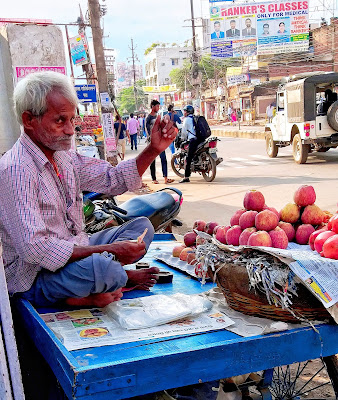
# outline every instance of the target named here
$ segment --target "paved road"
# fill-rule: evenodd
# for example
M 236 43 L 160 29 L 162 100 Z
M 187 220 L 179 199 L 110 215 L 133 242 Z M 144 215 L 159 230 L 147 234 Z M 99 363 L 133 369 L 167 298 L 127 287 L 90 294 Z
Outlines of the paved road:
M 177 184 L 179 179 L 171 170 L 169 176 L 176 179 L 173 185 L 181 189 L 184 194 L 184 201 L 180 215 L 185 224 L 182 231 L 190 227 L 195 219 L 214 220 L 222 224 L 227 224 L 234 211 L 242 207 L 244 194 L 249 189 L 258 189 L 264 194 L 267 205 L 280 209 L 287 203 L 293 201 L 293 194 L 297 187 L 303 184 L 313 185 L 317 194 L 316 204 L 323 209 L 333 212 L 337 211 L 338 191 L 338 150 L 332 149 L 325 153 L 314 153 L 310 155 L 307 163 L 302 165 L 294 163 L 291 150 L 291 146 L 281 149 L 277 158 L 271 160 L 265 153 L 265 142 L 261 140 L 233 138 L 222 138 L 218 145 L 220 155 L 225 160 L 218 166 L 216 180 L 211 183 L 205 182 L 201 176 L 193 173 L 190 184 Z M 155 190 L 165 185 L 151 185 L 150 175 L 146 173 L 143 180 Z M 159 160 L 157 164 L 158 178 L 161 182 L 161 172 Z M 166 151 L 169 160 L 170 152 Z M 128 158 L 132 154 L 129 149 Z

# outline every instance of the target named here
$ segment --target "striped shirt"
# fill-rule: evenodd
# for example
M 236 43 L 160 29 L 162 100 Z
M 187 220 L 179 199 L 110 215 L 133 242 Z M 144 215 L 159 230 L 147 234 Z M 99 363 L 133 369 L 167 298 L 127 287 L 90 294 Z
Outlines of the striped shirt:
M 139 121 L 134 118 L 130 118 L 127 122 L 127 130 L 128 130 L 130 135 L 132 135 L 137 133 L 139 128 Z
M 11 150 L 0 158 L 0 235 L 3 245 L 3 258 L 9 293 L 28 291 L 32 285 L 39 271 L 43 268 L 54 271 L 64 266 L 72 254 L 74 245 L 85 246 L 89 244 L 88 236 L 83 230 L 84 226 L 82 205 L 82 191 L 92 191 L 114 195 L 121 194 L 128 190 L 133 191 L 142 186 L 135 159 L 121 162 L 117 167 L 113 167 L 106 161 L 83 156 L 71 151 L 55 151 L 54 158 L 60 175 L 57 175 L 52 165 L 37 145 L 33 143 L 29 136 L 23 133 Z

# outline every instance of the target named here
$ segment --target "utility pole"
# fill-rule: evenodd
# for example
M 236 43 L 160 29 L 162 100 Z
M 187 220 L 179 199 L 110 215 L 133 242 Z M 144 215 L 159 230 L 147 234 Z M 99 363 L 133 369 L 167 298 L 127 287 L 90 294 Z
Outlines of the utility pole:
M 137 59 L 137 56 L 135 56 L 134 51 L 136 48 L 133 44 L 133 40 L 131 37 L 131 47 L 129 47 L 132 52 L 132 56 L 133 74 L 133 86 L 135 105 L 135 110 L 138 110 L 137 99 L 136 82 L 136 74 L 135 63 L 135 59 Z
M 90 20 L 92 32 L 95 57 L 96 71 L 97 75 L 99 92 L 102 93 L 108 93 L 108 84 L 104 52 L 102 37 L 102 30 L 100 24 L 100 5 L 98 0 L 88 0 L 88 4 L 90 15 Z
M 88 0 L 88 5 L 90 17 L 90 22 L 92 30 L 94 50 L 96 63 L 96 69 L 100 102 L 101 102 L 102 120 L 105 146 L 105 158 L 113 165 L 117 165 L 117 156 L 115 135 L 112 111 L 110 99 L 108 93 L 108 83 L 106 66 L 104 54 L 102 28 L 101 30 L 100 19 L 102 10 L 99 3 L 99 0 Z
M 195 89 L 195 96 L 197 101 L 200 97 L 199 92 L 200 92 L 199 88 L 200 84 L 197 80 L 199 79 L 198 62 L 198 57 L 197 52 L 196 41 L 195 22 L 194 15 L 193 0 L 190 0 L 191 13 L 192 31 L 192 41 L 193 45 L 192 58 L 192 75 L 193 85 Z

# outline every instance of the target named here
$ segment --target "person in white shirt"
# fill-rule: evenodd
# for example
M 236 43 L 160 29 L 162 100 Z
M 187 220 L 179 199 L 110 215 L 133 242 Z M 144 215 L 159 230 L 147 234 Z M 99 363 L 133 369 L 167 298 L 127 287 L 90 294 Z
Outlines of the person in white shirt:
M 272 104 L 269 104 L 266 109 L 266 113 L 268 121 L 268 123 L 271 123 L 272 121 L 273 116 L 273 112 L 274 108 Z

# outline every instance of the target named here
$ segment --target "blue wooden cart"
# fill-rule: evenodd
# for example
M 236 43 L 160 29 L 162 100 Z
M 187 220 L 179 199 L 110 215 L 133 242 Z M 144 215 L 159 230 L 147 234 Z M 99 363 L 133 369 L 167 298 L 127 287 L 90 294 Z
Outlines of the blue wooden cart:
M 334 324 L 321 324 L 316 326 L 317 332 L 311 327 L 295 329 L 280 333 L 244 338 L 225 330 L 109 346 L 72 351 L 68 351 L 43 321 L 38 312 L 29 302 L 21 300 L 16 304 L 24 331 L 34 342 L 37 348 L 49 365 L 68 399 L 104 400 L 123 399 L 171 388 L 206 382 L 251 372 L 265 370 L 265 381 L 271 380 L 273 367 L 334 355 L 338 352 L 338 326 Z M 213 287 L 211 282 L 203 286 L 196 280 L 192 279 L 178 271 L 172 271 L 174 275 L 173 284 L 155 285 L 151 292 L 155 294 L 182 292 L 189 294 L 205 291 Z M 173 236 L 165 234 L 156 236 L 146 257 L 146 261 L 151 261 L 151 265 L 159 265 L 163 270 L 168 268 L 153 259 L 157 246 L 174 247 Z M 129 297 L 149 295 L 145 292 L 133 291 L 124 296 Z M 271 398 L 268 390 L 263 398 Z

